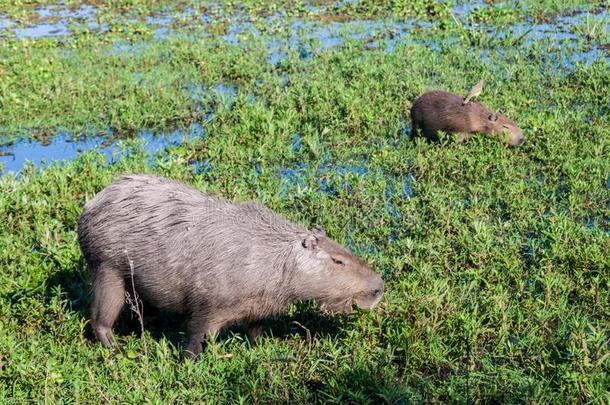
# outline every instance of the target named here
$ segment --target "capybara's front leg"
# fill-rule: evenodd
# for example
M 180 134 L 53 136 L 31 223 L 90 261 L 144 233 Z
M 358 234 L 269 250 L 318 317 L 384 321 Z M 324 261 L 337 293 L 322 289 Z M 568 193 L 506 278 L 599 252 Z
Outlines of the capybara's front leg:
M 184 357 L 195 361 L 203 351 L 203 346 L 210 337 L 220 331 L 224 325 L 225 322 L 208 320 L 208 317 L 199 315 L 193 315 L 189 323 L 189 340 L 188 345 L 183 354 Z

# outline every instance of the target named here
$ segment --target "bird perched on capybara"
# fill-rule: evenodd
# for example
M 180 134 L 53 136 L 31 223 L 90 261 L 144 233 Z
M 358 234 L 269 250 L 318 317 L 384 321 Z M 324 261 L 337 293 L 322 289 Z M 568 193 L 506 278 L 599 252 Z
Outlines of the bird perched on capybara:
M 485 82 L 484 80 L 481 80 L 474 86 L 473 87 L 468 94 L 464 99 L 462 103 L 462 105 L 466 105 L 467 104 L 472 100 L 479 96 L 483 89 Z
M 383 294 L 383 282 L 379 275 L 347 249 L 329 238 L 321 228 L 310 230 L 291 222 L 252 202 L 235 204 L 198 191 L 179 182 L 151 175 L 133 175 L 124 177 L 102 190 L 86 204 L 78 222 L 78 240 L 92 275 L 93 295 L 91 322 L 94 333 L 103 345 L 112 346 L 113 342 L 111 329 L 124 305 L 126 294 L 141 297 L 146 303 L 165 310 L 188 314 L 189 342 L 185 354 L 192 358 L 201 353 L 204 340 L 229 324 L 244 320 L 253 339 L 260 333 L 262 319 L 281 312 L 297 300 L 314 300 L 334 312 L 350 313 L 354 301 L 361 308 L 369 309 L 375 306 Z
M 442 131 L 449 134 L 458 134 L 457 142 L 461 143 L 478 133 L 500 136 L 506 134 L 509 146 L 518 146 L 524 143 L 524 137 L 520 128 L 503 114 L 491 110 L 480 102 L 471 100 L 481 92 L 483 82 L 481 81 L 472 89 L 466 98 L 444 91 L 432 91 L 425 93 L 415 100 L 411 108 L 412 130 L 412 135 L 416 136 L 420 131 L 423 136 L 429 139 L 438 140 L 438 132 Z

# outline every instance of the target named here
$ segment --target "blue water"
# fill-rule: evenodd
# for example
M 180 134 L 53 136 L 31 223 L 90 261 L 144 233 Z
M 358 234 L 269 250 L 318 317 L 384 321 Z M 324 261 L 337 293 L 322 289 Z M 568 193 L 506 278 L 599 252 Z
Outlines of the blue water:
M 47 145 L 31 140 L 21 140 L 12 145 L 0 146 L 0 164 L 3 168 L 0 175 L 5 175 L 11 172 L 17 174 L 28 162 L 44 168 L 54 162 L 68 162 L 77 158 L 82 154 L 89 151 L 95 151 L 103 154 L 108 162 L 114 161 L 122 156 L 122 143 L 108 138 L 100 137 L 75 137 L 71 134 L 65 133 L 60 133 L 52 139 L 52 142 Z M 153 155 L 169 146 L 175 146 L 194 139 L 204 137 L 204 128 L 200 123 L 194 123 L 185 131 L 177 130 L 170 133 L 159 134 L 146 130 L 141 130 L 137 137 L 144 142 L 146 151 Z M 205 162 L 198 164 L 205 166 Z
M 220 100 L 231 104 L 234 100 L 237 94 L 237 87 L 231 84 L 219 83 L 213 86 L 209 86 L 201 84 L 189 83 L 187 86 L 187 91 L 192 100 L 197 101 L 202 101 L 206 100 L 207 96 L 211 94 Z
M 90 29 L 94 30 L 99 27 L 95 19 L 97 9 L 89 5 L 83 5 L 77 9 L 69 9 L 58 5 L 42 6 L 37 9 L 38 16 L 41 21 L 35 24 L 30 24 L 29 26 L 20 28 L 12 28 L 16 38 L 21 39 L 60 36 L 70 35 L 69 24 L 83 21 Z M 3 30 L 15 24 L 13 24 L 4 18 L 4 23 L 0 21 L 0 30 Z
M 16 37 L 20 39 L 25 38 L 36 38 L 54 36 L 60 36 L 69 35 L 70 33 L 66 22 L 58 22 L 56 23 L 44 23 L 28 27 L 22 28 L 15 28 L 13 31 Z
M 364 48 L 370 50 L 381 49 L 391 53 L 397 45 L 412 42 L 423 42 L 433 50 L 441 51 L 442 44 L 433 39 L 414 39 L 412 33 L 416 26 L 428 28 L 436 24 L 425 21 L 409 20 L 354 20 L 342 22 L 320 22 L 309 20 L 289 18 L 280 13 L 265 17 L 266 26 L 259 28 L 249 20 L 248 16 L 239 13 L 231 16 L 224 16 L 216 6 L 208 4 L 208 14 L 200 15 L 190 7 L 175 14 L 162 13 L 144 18 L 146 22 L 153 30 L 157 39 L 162 39 L 173 35 L 188 36 L 174 31 L 173 25 L 200 28 L 197 34 L 189 36 L 194 42 L 208 36 L 202 28 L 221 18 L 229 23 L 226 34 L 220 36 L 229 44 L 240 45 L 243 37 L 262 35 L 261 29 L 267 33 L 273 33 L 276 27 L 289 27 L 287 35 L 273 35 L 268 41 L 267 63 L 277 65 L 288 58 L 289 51 L 296 51 L 302 59 L 310 59 L 318 52 L 342 46 L 349 40 L 358 39 L 365 40 Z M 485 32 L 495 41 L 509 44 L 523 35 L 522 43 L 527 46 L 541 41 L 559 53 L 550 57 L 550 62 L 558 67 L 573 69 L 575 62 L 590 63 L 601 58 L 610 58 L 609 53 L 596 45 L 583 44 L 582 35 L 575 32 L 582 25 L 598 25 L 601 30 L 610 31 L 610 19 L 605 13 L 595 14 L 580 13 L 576 15 L 556 17 L 553 23 L 536 24 L 532 20 L 503 27 L 477 24 L 471 26 L 467 16 L 476 9 L 491 7 L 480 0 L 470 2 L 459 0 L 452 10 L 456 18 L 463 22 L 465 29 Z M 70 24 L 75 24 L 94 31 L 105 30 L 105 26 L 100 26 L 96 18 L 97 10 L 94 6 L 85 5 L 73 10 L 61 5 L 54 5 L 37 8 L 39 19 L 26 27 L 17 27 L 15 22 L 0 15 L 0 38 L 11 33 L 21 39 L 71 35 Z M 114 53 L 129 53 L 141 51 L 146 44 L 117 43 L 114 47 Z M 445 45 L 449 46 L 459 38 L 450 37 L 445 39 Z M 316 12 L 323 13 L 324 6 L 312 7 Z M 357 4 L 357 1 L 342 1 L 343 4 Z
M 403 22 L 388 20 L 379 21 L 363 20 L 355 20 L 344 22 L 336 22 L 324 23 L 297 19 L 290 22 L 290 28 L 288 37 L 279 36 L 269 41 L 267 62 L 275 66 L 288 57 L 288 51 L 296 51 L 301 59 L 308 60 L 316 53 L 344 45 L 349 40 L 371 39 L 364 45 L 369 49 L 376 49 L 382 47 L 388 52 L 393 51 L 396 45 L 407 40 L 407 35 L 414 25 L 412 21 Z
M 195 169 L 195 171 L 199 174 L 208 173 L 211 171 L 212 167 L 210 162 L 206 158 L 206 160 L 200 162 L 198 161 L 192 162 L 191 164 Z
M 335 196 L 338 191 L 336 182 L 333 179 L 333 174 L 337 176 L 339 180 L 338 187 L 346 192 L 350 192 L 352 187 L 351 176 L 362 177 L 380 176 L 385 180 L 386 184 L 384 195 L 386 203 L 386 207 L 392 218 L 399 219 L 400 216 L 394 203 L 395 199 L 408 199 L 413 198 L 417 195 L 413 188 L 414 179 L 411 173 L 406 173 L 402 176 L 390 175 L 386 175 L 382 172 L 378 173 L 372 173 L 368 171 L 365 159 L 355 163 L 338 165 L 331 163 L 324 163 L 315 170 L 314 182 L 313 186 L 315 191 L 323 193 L 330 196 Z M 301 162 L 292 167 L 279 168 L 279 175 L 283 183 L 282 189 L 284 194 L 293 187 L 305 188 L 309 185 L 308 167 L 305 163 Z M 294 139 L 301 140 L 296 133 Z
M 107 138 L 101 137 L 76 136 L 70 133 L 59 133 L 50 139 L 48 144 L 28 139 L 21 139 L 11 145 L 0 146 L 0 167 L 3 168 L 0 175 L 4 175 L 10 172 L 18 173 L 28 161 L 43 168 L 55 161 L 64 162 L 76 159 L 80 154 L 92 150 L 102 153 L 109 162 L 120 157 L 121 145 L 111 136 Z M 187 130 L 183 131 L 178 130 L 170 133 L 158 134 L 142 129 L 136 137 L 144 141 L 146 151 L 153 153 L 164 149 L 168 146 L 177 145 L 189 140 L 204 137 L 204 129 L 203 124 L 211 119 L 213 113 L 209 113 L 204 118 L 203 122 L 191 124 Z M 220 101 L 231 105 L 237 96 L 237 88 L 230 84 L 219 83 L 213 86 L 189 85 L 187 90 L 194 100 L 203 100 L 208 93 Z M 206 172 L 210 170 L 209 162 L 195 162 L 197 172 Z M 141 74 L 135 73 L 133 78 L 137 82 L 141 80 Z M 255 100 L 253 96 L 249 95 L 247 101 L 252 104 Z
M 14 25 L 14 23 L 8 19 L 4 17 L 0 16 L 0 31 L 4 31 L 10 28 Z
M 452 7 L 452 11 L 454 15 L 462 20 L 466 20 L 469 13 L 478 9 L 484 9 L 488 5 L 481 0 L 476 0 L 468 1 L 458 0 L 458 2 Z
M 293 133 L 293 139 L 292 150 L 293 152 L 297 152 L 301 149 L 302 145 L 301 141 L 301 137 L 299 133 L 295 133 L 294 135 Z
M 39 15 L 39 18 L 43 19 L 55 17 L 64 18 L 83 19 L 87 19 L 94 18 L 97 11 L 97 9 L 90 5 L 85 4 L 76 9 L 72 9 L 66 8 L 60 5 L 52 5 L 39 7 L 37 11 Z

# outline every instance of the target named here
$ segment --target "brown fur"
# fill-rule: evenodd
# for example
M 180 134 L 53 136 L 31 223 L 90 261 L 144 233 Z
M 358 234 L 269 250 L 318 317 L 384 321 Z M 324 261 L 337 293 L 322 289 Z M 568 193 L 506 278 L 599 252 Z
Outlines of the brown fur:
M 504 115 L 491 110 L 478 101 L 470 101 L 463 106 L 463 98 L 455 94 L 443 91 L 432 91 L 424 94 L 415 101 L 411 109 L 412 129 L 412 135 L 418 135 L 418 130 L 426 138 L 438 141 L 438 132 L 459 134 L 458 141 L 460 143 L 478 133 L 500 136 L 506 133 L 509 146 L 520 146 L 524 141 L 524 137 L 519 127 Z

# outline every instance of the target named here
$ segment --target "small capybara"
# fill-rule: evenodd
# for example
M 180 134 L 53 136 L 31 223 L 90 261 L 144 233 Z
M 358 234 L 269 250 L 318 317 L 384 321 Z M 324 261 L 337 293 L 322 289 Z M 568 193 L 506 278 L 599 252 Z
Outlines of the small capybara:
M 523 144 L 524 137 L 520 128 L 503 114 L 491 110 L 479 102 L 470 100 L 471 96 L 466 103 L 464 98 L 449 92 L 441 91 L 432 91 L 425 93 L 415 100 L 411 109 L 412 129 L 412 136 L 417 136 L 419 130 L 425 138 L 438 141 L 438 131 L 459 134 L 457 142 L 461 143 L 478 133 L 500 136 L 506 133 L 509 146 L 518 146 Z
M 310 230 L 289 221 L 253 202 L 234 204 L 169 179 L 150 175 L 126 176 L 105 188 L 86 204 L 78 222 L 78 238 L 81 249 L 92 274 L 92 295 L 91 321 L 94 334 L 104 346 L 113 346 L 112 328 L 125 303 L 126 294 L 139 295 L 147 304 L 174 312 L 187 314 L 189 341 L 185 356 L 195 358 L 201 353 L 203 343 L 208 336 L 233 323 L 244 321 L 252 338 L 259 335 L 263 318 L 285 311 L 291 303 L 301 300 L 314 300 L 333 312 L 350 313 L 354 301 L 361 308 L 372 309 L 385 291 L 381 277 L 347 249 L 329 238 L 320 227 Z

